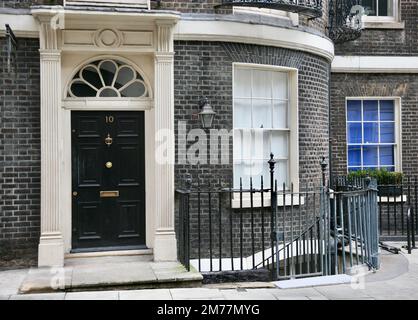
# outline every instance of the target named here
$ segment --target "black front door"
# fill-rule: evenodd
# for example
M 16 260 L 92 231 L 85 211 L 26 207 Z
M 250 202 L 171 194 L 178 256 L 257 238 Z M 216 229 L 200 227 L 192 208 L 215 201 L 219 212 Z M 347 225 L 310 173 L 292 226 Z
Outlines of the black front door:
M 110 249 L 117 249 L 128 246 L 139 247 L 145 247 L 145 177 L 144 112 L 72 112 L 72 209 L 73 213 L 72 226 L 72 250 L 87 248 L 91 250 Z

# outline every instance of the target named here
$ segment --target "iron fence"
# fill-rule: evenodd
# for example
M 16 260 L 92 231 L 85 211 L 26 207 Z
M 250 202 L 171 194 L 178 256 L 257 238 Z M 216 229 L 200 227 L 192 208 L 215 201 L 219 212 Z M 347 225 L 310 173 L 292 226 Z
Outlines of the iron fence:
M 203 273 L 267 270 L 272 279 L 283 279 L 344 273 L 351 267 L 358 264 L 367 264 L 371 267 L 378 268 L 378 242 L 377 187 L 370 180 L 357 182 L 350 189 L 333 191 L 325 183 L 326 164 L 322 163 L 323 182 L 309 188 L 300 187 L 295 191 L 293 184 L 279 186 L 274 177 L 275 162 L 272 157 L 269 162 L 270 168 L 269 184 L 260 178 L 259 188 L 255 188 L 251 178 L 249 188 L 243 188 L 242 179 L 238 188 L 221 186 L 195 185 L 189 179 L 183 188 L 177 190 L 179 243 L 179 259 L 188 269 L 192 267 Z
M 378 185 L 378 205 L 379 227 L 380 241 L 406 241 L 408 236 L 408 226 L 410 233 L 410 237 L 415 238 L 418 232 L 418 181 L 417 177 L 406 177 L 396 184 L 392 184 Z M 349 179 L 346 177 L 336 177 L 333 182 L 333 189 L 340 191 L 345 190 L 354 184 L 360 184 L 360 179 Z M 408 212 L 410 212 L 409 223 L 408 220 Z

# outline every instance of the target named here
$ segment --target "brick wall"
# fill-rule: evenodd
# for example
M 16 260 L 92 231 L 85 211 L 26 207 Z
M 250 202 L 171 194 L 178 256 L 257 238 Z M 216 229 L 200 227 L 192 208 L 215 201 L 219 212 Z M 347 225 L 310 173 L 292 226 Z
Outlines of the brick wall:
M 418 55 L 418 30 L 417 26 L 418 16 L 418 2 L 415 0 L 401 0 L 401 20 L 405 22 L 405 29 L 398 30 L 394 29 L 366 29 L 362 32 L 362 36 L 358 40 L 341 44 L 336 46 L 336 55 L 387 55 L 391 56 L 398 55 Z
M 321 178 L 320 161 L 322 156 L 328 156 L 328 88 L 329 66 L 328 62 L 322 58 L 306 53 L 285 49 L 263 46 L 231 43 L 188 41 L 175 41 L 175 119 L 176 133 L 178 128 L 178 121 L 185 121 L 187 125 L 187 130 L 201 128 L 201 123 L 192 115 L 200 111 L 197 104 L 201 95 L 206 96 L 217 113 L 213 125 L 213 129 L 232 129 L 232 62 L 240 62 L 293 67 L 299 69 L 299 142 L 300 180 L 302 185 L 313 184 L 318 184 Z M 230 164 L 216 164 L 194 165 L 177 163 L 175 167 L 176 186 L 181 187 L 184 180 L 189 173 L 195 186 L 199 179 L 201 186 L 207 187 L 208 183 L 213 187 L 221 185 L 228 186 L 232 176 L 232 139 L 229 140 Z M 209 231 L 208 212 L 208 201 L 203 201 L 201 220 L 203 251 L 208 252 Z M 251 215 L 248 209 L 234 214 L 234 219 L 238 219 L 239 215 L 243 215 L 244 227 L 244 235 L 247 239 L 251 226 Z M 193 204 L 191 239 L 195 245 L 197 240 L 197 229 L 196 204 Z M 255 227 L 257 234 L 261 233 L 261 219 L 259 210 L 255 215 Z M 212 221 L 218 221 L 219 217 L 216 199 L 212 204 Z M 180 159 L 185 156 L 179 151 L 179 136 L 176 134 L 176 160 Z M 228 214 L 224 212 L 221 220 L 223 226 L 229 225 Z M 217 247 L 218 229 L 214 229 L 213 242 Z M 247 255 L 250 248 L 249 240 L 245 240 L 245 248 Z M 269 218 L 267 214 L 265 224 L 267 234 L 269 229 Z M 229 252 L 229 243 L 226 241 L 224 253 Z M 238 228 L 237 220 L 234 220 L 234 229 Z M 226 239 L 228 230 L 222 230 L 226 233 L 223 238 Z M 236 246 L 240 244 L 235 241 L 234 245 L 236 254 Z M 187 148 L 193 143 L 188 141 Z M 262 244 L 258 242 L 257 249 Z
M 418 175 L 418 168 L 417 164 L 418 154 L 418 103 L 418 77 L 413 74 L 409 75 L 403 74 L 396 75 L 384 74 L 332 74 L 331 91 L 331 109 L 330 120 L 331 124 L 332 172 L 336 175 L 340 175 L 345 174 L 347 169 L 346 132 L 345 97 L 371 97 L 375 96 L 380 97 L 402 97 L 401 107 L 402 113 L 402 158 L 403 172 L 409 175 Z
M 28 39 L 20 38 L 17 56 L 16 65 L 12 64 L 15 69 L 9 74 L 6 67 L 6 40 L 0 38 L 1 52 L 0 94 L 1 99 L 0 110 L 0 259 L 12 255 L 19 257 L 23 255 L 33 256 L 36 252 L 40 229 L 40 108 L 39 85 L 40 81 L 39 52 L 39 43 L 37 39 Z

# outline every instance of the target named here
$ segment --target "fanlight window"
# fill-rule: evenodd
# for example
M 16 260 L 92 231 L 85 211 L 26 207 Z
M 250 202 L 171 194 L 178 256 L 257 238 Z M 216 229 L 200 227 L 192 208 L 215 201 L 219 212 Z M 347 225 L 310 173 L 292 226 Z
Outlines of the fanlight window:
M 114 98 L 121 97 L 140 98 L 149 97 L 149 93 L 144 80 L 140 74 L 132 67 L 122 62 L 115 60 L 99 60 L 88 64 L 82 68 L 74 77 L 70 83 L 68 91 L 68 97 L 77 98 L 93 97 L 102 98 Z

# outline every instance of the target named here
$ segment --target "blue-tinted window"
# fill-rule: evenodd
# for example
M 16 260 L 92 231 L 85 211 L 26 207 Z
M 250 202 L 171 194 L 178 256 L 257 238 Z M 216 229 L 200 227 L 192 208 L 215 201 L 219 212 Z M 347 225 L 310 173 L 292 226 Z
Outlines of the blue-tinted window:
M 383 121 L 394 121 L 394 101 L 392 100 L 383 100 L 381 101 L 380 102 L 380 120 Z
M 370 169 L 384 168 L 390 171 L 395 171 L 395 148 L 396 144 L 395 121 L 395 104 L 394 100 L 347 100 L 347 114 L 348 168 L 351 171 Z
M 376 146 L 367 146 L 363 147 L 363 165 L 369 167 L 374 166 L 378 166 L 378 147 Z
M 363 103 L 363 120 L 366 121 L 377 121 L 378 119 L 378 101 L 376 100 L 364 100 Z
M 348 121 L 361 121 L 361 100 L 348 100 L 347 103 L 347 117 Z
M 378 123 L 364 123 L 364 143 L 378 143 L 379 141 L 379 134 L 378 132 L 379 128 Z
M 394 166 L 394 151 L 392 146 L 388 146 L 390 147 L 380 147 L 380 162 L 381 166 Z
M 348 126 L 348 132 L 349 130 L 348 139 L 349 143 L 362 143 L 362 127 L 361 123 L 349 123 Z
M 380 126 L 380 131 L 381 143 L 395 143 L 395 126 L 393 122 L 388 122 L 390 123 L 381 123 Z
M 348 164 L 350 167 L 353 166 L 361 166 L 361 147 L 359 146 L 349 146 L 348 149 Z

